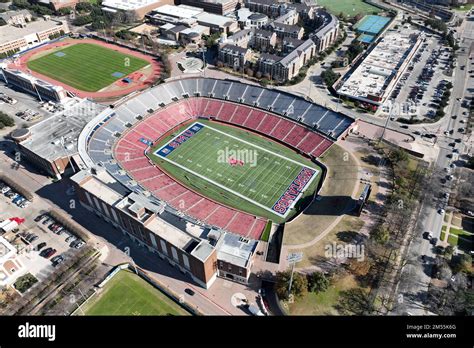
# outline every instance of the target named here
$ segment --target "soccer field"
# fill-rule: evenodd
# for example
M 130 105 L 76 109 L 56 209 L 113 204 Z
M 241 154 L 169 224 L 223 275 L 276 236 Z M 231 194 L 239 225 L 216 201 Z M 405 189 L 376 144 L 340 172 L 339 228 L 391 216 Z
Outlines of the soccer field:
M 27 65 L 29 69 L 52 78 L 82 91 L 95 92 L 105 87 L 135 71 L 136 71 L 150 64 L 147 61 L 133 56 L 124 54 L 99 45 L 87 43 L 77 43 L 50 53 L 44 56 L 28 61 Z
M 354 16 L 358 14 L 363 14 L 361 15 L 377 13 L 381 11 L 380 9 L 376 7 L 366 3 L 361 0 L 318 0 L 318 5 L 324 7 L 330 12 L 335 15 L 339 15 L 341 12 L 348 16 Z
M 127 270 L 121 270 L 104 287 L 101 294 L 99 294 L 83 307 L 84 314 L 87 315 L 185 315 L 191 315 L 189 313 L 157 289 L 135 274 Z
M 188 126 L 163 144 L 152 150 L 152 159 L 159 160 L 159 165 L 183 183 L 201 191 L 206 196 L 238 209 L 277 220 L 286 219 L 292 212 L 292 208 L 301 197 L 313 193 L 321 171 L 316 165 L 281 145 L 274 143 L 245 131 L 201 121 Z

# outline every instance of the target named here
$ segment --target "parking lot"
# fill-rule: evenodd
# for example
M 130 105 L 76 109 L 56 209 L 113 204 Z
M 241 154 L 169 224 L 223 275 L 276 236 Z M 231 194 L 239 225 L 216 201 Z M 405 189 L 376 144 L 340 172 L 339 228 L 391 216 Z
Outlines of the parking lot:
M 40 104 L 38 99 L 31 95 L 17 91 L 5 85 L 4 83 L 0 82 L 0 108 L 2 112 L 4 112 L 15 119 L 15 122 L 20 128 L 23 124 L 36 122 L 49 117 L 54 114 L 48 110 L 53 110 L 50 105 L 44 105 L 45 103 Z
M 85 243 L 71 232 L 67 230 L 45 212 L 35 209 L 34 203 L 18 204 L 18 201 L 14 202 L 18 195 L 14 190 L 1 181 L 0 184 L 0 235 L 12 244 L 16 246 L 19 254 L 18 258 L 24 267 L 11 281 L 13 282 L 18 277 L 28 272 L 35 276 L 39 280 L 45 279 L 50 273 L 54 272 L 54 268 L 68 258 L 72 257 Z M 15 222 L 11 222 L 11 218 L 16 218 Z
M 392 113 L 392 119 L 404 122 L 416 123 L 424 120 L 429 122 L 436 119 L 438 109 L 445 109 L 439 104 L 452 79 L 452 72 L 451 63 L 453 62 L 451 49 L 447 47 L 442 46 L 440 41 L 435 37 L 428 34 L 405 71 L 392 91 L 389 99 L 391 103 L 399 106 L 396 113 Z M 390 109 L 385 105 L 381 112 L 387 115 Z

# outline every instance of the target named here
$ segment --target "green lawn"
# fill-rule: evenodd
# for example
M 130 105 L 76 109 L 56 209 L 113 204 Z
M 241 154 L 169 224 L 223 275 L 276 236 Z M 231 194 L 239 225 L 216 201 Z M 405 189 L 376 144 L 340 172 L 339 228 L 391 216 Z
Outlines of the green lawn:
M 462 12 L 466 12 L 473 8 L 474 6 L 474 4 L 464 4 L 466 5 L 461 5 L 456 7 L 452 7 L 453 10 L 455 11 Z
M 29 69 L 45 75 L 79 90 L 93 92 L 100 90 L 105 87 L 133 72 L 150 64 L 147 61 L 106 48 L 99 45 L 87 43 L 78 43 L 53 52 L 41 57 L 32 60 L 27 63 Z M 114 73 L 124 74 L 121 76 L 114 76 Z
M 357 282 L 352 275 L 347 275 L 337 280 L 325 291 L 318 293 L 309 292 L 303 296 L 295 299 L 294 303 L 288 305 L 287 311 L 292 315 L 340 315 L 336 307 L 338 305 L 341 292 L 347 290 L 358 287 Z
M 459 236 L 459 235 L 463 236 L 467 236 L 467 237 L 471 236 L 471 234 L 467 232 L 462 229 L 458 229 L 458 228 L 451 227 L 449 233 L 452 234 Z
M 441 231 L 440 238 L 443 242 L 445 239 L 446 234 L 445 231 Z
M 207 121 L 199 120 L 205 126 L 171 152 L 160 157 L 154 153 L 168 143 L 180 133 L 193 125 L 185 126 L 163 141 L 149 153 L 150 158 L 177 180 L 197 191 L 201 192 L 210 198 L 232 207 L 279 222 L 286 220 L 296 212 L 292 210 L 288 215 L 275 213 L 272 209 L 274 205 L 303 170 L 311 172 L 317 171 L 312 181 L 307 187 L 302 197 L 312 195 L 321 176 L 322 170 L 315 164 L 286 147 L 247 131 L 242 130 Z M 229 158 L 241 160 L 244 164 L 230 165 Z
M 267 242 L 269 241 L 269 238 L 272 226 L 272 221 L 268 221 L 266 225 L 263 233 L 261 237 L 261 240 Z
M 135 274 L 127 270 L 124 270 L 115 275 L 105 286 L 100 294 L 99 294 L 83 307 L 84 315 L 140 315 L 144 316 L 149 315 L 190 315 L 190 314 L 160 291 Z
M 325 8 L 334 15 L 338 15 L 342 12 L 347 16 L 354 16 L 358 14 L 366 15 L 367 14 L 372 14 L 375 12 L 381 12 L 381 9 L 366 3 L 361 0 L 318 0 L 318 5 Z

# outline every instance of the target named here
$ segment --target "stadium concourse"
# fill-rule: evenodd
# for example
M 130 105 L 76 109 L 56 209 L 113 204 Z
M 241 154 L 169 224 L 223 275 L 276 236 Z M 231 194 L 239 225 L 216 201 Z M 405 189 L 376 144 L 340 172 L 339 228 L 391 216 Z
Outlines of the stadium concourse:
M 207 118 L 251 130 L 278 141 L 311 158 L 317 158 L 329 148 L 334 141 L 348 133 L 354 120 L 342 114 L 334 112 L 293 95 L 233 81 L 204 78 L 192 78 L 172 81 L 157 86 L 118 105 L 99 114 L 83 131 L 79 139 L 79 151 L 85 163 L 92 167 L 97 166 L 103 167 L 120 182 L 134 192 L 141 192 L 151 200 L 166 202 L 166 209 L 178 216 L 186 216 L 190 221 L 213 228 L 217 228 L 253 239 L 259 239 L 266 223 L 265 219 L 224 206 L 197 193 L 175 181 L 151 162 L 146 155 L 146 150 L 184 123 L 199 118 Z

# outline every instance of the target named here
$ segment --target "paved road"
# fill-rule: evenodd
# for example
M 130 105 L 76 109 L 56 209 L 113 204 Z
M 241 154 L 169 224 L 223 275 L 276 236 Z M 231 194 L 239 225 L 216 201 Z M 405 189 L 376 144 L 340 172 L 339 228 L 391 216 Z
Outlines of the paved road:
M 468 110 L 461 107 L 461 103 L 458 98 L 462 99 L 466 96 L 473 96 L 466 88 L 474 83 L 466 72 L 474 68 L 474 64 L 468 59 L 469 49 L 474 41 L 471 34 L 474 28 L 474 21 L 464 23 L 463 30 L 458 31 L 462 39 L 453 86 L 451 106 L 447 117 L 439 125 L 442 134 L 446 130 L 454 130 L 452 135 L 441 134 L 438 138 L 439 154 L 433 166 L 433 170 L 438 175 L 432 180 L 439 180 L 439 175 L 446 176 L 445 168 L 453 161 L 447 156 L 452 154 L 452 148 L 448 145 L 458 138 L 462 138 L 460 153 L 469 151 L 466 147 L 466 136 L 457 130 L 464 125 L 459 121 L 468 119 L 462 113 Z M 410 246 L 409 253 L 409 262 L 404 268 L 398 290 L 399 303 L 394 307 L 393 314 L 403 315 L 408 313 L 414 315 L 423 315 L 430 314 L 424 307 L 423 303 L 430 283 L 431 263 L 435 257 L 434 251 L 429 242 L 420 236 L 416 237 Z M 431 231 L 435 237 L 439 239 L 444 215 L 439 213 L 439 208 L 445 208 L 446 202 L 442 199 L 432 199 L 433 195 L 438 197 L 444 192 L 449 192 L 452 182 L 448 181 L 442 187 L 440 192 L 433 192 L 423 203 L 421 215 L 421 223 L 424 231 Z M 421 255 L 427 255 L 427 261 L 424 265 L 420 259 Z M 464 70 L 459 69 L 462 65 L 466 66 Z M 449 116 L 456 115 L 456 120 Z

